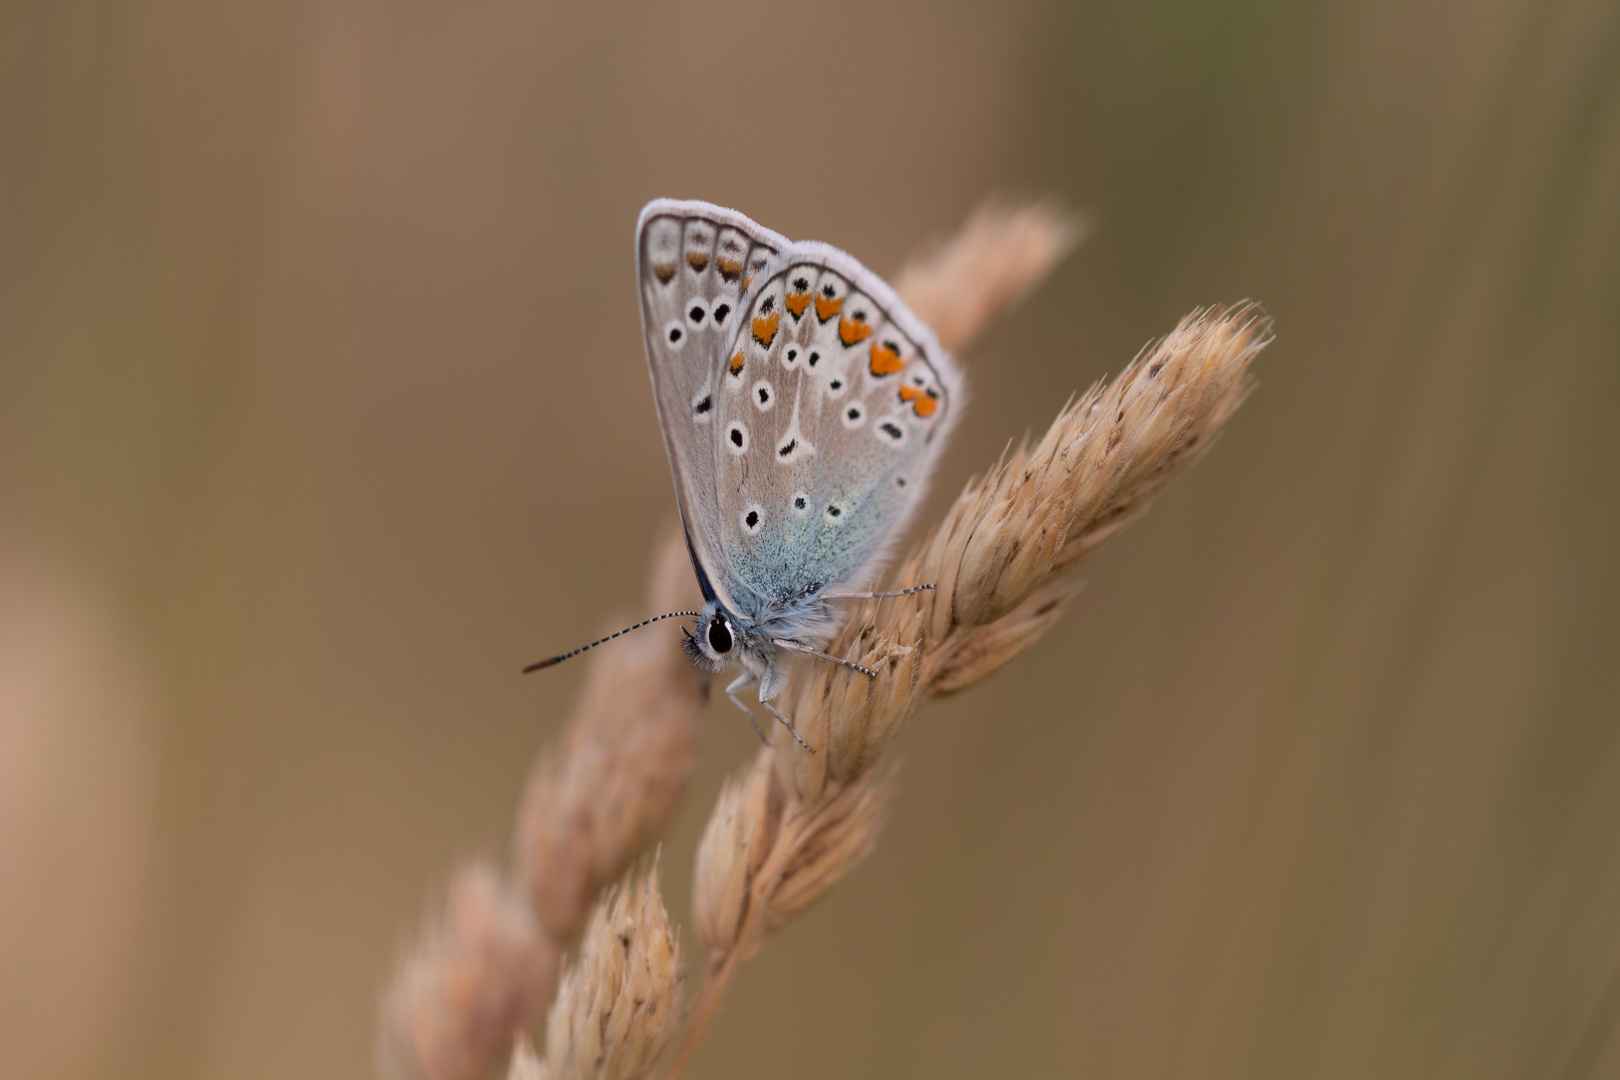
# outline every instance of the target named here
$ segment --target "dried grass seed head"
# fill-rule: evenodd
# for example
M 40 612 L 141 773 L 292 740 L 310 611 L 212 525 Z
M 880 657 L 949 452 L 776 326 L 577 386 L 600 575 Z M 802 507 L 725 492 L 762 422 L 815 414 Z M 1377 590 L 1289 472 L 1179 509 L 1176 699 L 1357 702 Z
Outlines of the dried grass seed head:
M 693 891 L 693 926 L 700 945 L 710 953 L 728 950 L 738 942 L 749 908 L 752 885 L 775 841 L 782 810 L 782 794 L 763 752 L 746 770 L 725 782 L 696 851 Z
M 547 1021 L 546 1074 L 549 1080 L 637 1080 L 648 1075 L 678 1027 L 682 979 L 681 944 L 662 900 L 656 863 L 638 878 L 632 873 L 593 910 L 576 963 L 565 972 Z

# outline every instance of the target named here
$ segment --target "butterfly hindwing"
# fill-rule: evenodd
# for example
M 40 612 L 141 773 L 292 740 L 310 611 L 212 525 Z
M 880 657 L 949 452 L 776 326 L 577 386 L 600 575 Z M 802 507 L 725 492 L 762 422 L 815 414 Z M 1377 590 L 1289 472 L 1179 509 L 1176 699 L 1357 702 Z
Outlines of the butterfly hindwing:
M 732 602 L 719 533 L 720 500 L 716 464 L 721 359 L 742 317 L 741 307 L 752 276 L 758 275 L 788 241 L 739 214 L 707 203 L 659 199 L 646 205 L 637 226 L 637 260 L 643 330 L 655 400 L 674 478 L 681 515 L 695 558 L 724 603 Z
M 786 246 L 745 296 L 745 314 L 721 369 L 717 409 L 719 448 L 715 472 L 720 543 L 734 589 L 766 603 L 837 583 L 870 584 L 866 579 L 919 502 L 953 416 L 953 393 L 960 387 L 952 359 L 890 289 L 851 257 L 827 245 L 804 243 Z

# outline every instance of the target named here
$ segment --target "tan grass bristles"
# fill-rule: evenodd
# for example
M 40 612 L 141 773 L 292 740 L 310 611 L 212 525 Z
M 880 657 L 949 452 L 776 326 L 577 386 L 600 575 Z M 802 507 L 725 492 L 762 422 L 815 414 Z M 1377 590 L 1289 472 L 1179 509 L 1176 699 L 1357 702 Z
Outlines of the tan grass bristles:
M 582 942 L 578 961 L 565 972 L 547 1022 L 544 1076 L 549 1080 L 637 1080 L 648 1075 L 678 1026 L 680 989 L 683 978 L 679 935 L 672 927 L 659 890 L 656 863 L 641 877 L 628 876 L 609 897 L 595 907 Z
M 689 779 L 708 698 L 708 679 L 688 662 L 673 633 L 648 631 L 590 655 L 584 690 L 556 750 L 542 754 L 532 771 L 515 830 L 516 885 L 487 863 L 456 875 L 442 922 L 430 924 L 406 955 L 382 1001 L 378 1051 L 379 1070 L 394 1080 L 473 1080 L 488 1073 L 512 1048 L 514 1034 L 533 1025 L 555 989 L 559 955 L 576 941 L 601 890 L 621 877 L 660 837 Z M 649 606 L 664 611 L 690 606 L 697 591 L 682 535 L 672 528 L 655 547 Z
M 737 965 L 758 950 L 769 935 L 843 877 L 876 844 L 891 783 L 887 768 L 876 768 L 900 727 L 924 699 L 962 689 L 990 674 L 1036 640 L 1061 616 L 1074 587 L 1056 579 L 1142 513 L 1151 497 L 1202 454 L 1249 389 L 1248 366 L 1269 339 L 1269 321 L 1253 304 L 1194 311 L 1168 336 L 1144 349 L 1110 385 L 1097 385 L 1064 408 L 1040 442 L 1007 452 L 986 477 L 969 484 L 944 519 L 900 567 L 894 587 L 934 583 L 934 590 L 860 603 L 828 652 L 878 672 L 875 679 L 829 663 L 799 667 L 787 696 L 800 733 L 821 752 L 810 755 L 784 740 L 763 752 L 746 775 L 726 786 L 697 853 L 693 919 L 708 957 L 690 1031 L 669 1076 L 683 1069 Z

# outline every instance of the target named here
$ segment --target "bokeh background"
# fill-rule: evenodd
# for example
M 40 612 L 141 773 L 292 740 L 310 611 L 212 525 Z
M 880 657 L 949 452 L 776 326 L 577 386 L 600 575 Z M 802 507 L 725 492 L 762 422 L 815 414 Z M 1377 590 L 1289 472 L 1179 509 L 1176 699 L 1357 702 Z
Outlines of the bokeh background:
M 730 203 L 790 236 L 830 240 L 887 273 L 994 191 L 1056 196 L 1093 216 L 1092 239 L 969 360 L 973 405 L 945 462 L 936 502 L 1195 305 L 1256 297 L 1277 320 L 1257 390 L 1215 452 L 1087 570 L 1090 585 L 1060 628 L 987 684 L 928 709 L 904 736 L 904 793 L 878 855 L 742 973 L 691 1075 L 1179 1078 L 1620 1076 L 1620 8 L 1605 0 L 1113 0 L 815 4 L 165 0 L 13 0 L 0 9 L 0 1074 L 10 1078 L 336 1078 L 368 1075 L 377 995 L 398 952 L 459 857 L 503 853 L 525 770 L 565 717 L 581 669 L 520 678 L 516 668 L 641 611 L 648 542 L 674 505 L 639 345 L 630 238 L 639 205 L 662 194 Z M 698 773 L 664 855 L 669 893 L 684 918 L 694 840 L 722 776 L 752 753 L 755 737 L 729 706 L 714 710 Z

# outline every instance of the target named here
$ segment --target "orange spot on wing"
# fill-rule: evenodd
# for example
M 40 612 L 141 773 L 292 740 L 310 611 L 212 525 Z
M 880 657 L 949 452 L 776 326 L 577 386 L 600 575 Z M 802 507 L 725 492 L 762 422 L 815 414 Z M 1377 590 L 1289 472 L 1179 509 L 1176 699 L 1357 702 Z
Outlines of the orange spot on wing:
M 706 253 L 697 251 L 687 253 L 686 258 L 688 263 L 694 271 L 702 272 L 708 264 L 710 256 Z
M 852 346 L 864 339 L 872 333 L 872 327 L 863 321 L 855 321 L 840 317 L 839 336 L 845 346 Z
M 656 264 L 652 267 L 658 280 L 663 284 L 668 284 L 675 274 L 676 266 L 674 263 L 666 263 L 662 264 Z
M 717 261 L 717 268 L 724 279 L 729 282 L 734 281 L 740 276 L 743 265 L 741 260 L 729 259 L 721 256 Z
M 917 416 L 924 418 L 932 416 L 937 410 L 939 401 L 933 390 L 924 391 L 912 386 L 901 386 L 899 390 L 899 396 L 902 402 L 911 402 Z
M 767 316 L 756 317 L 752 323 L 752 332 L 755 339 L 764 347 L 768 348 L 776 335 L 779 325 L 779 312 L 772 312 Z
M 744 365 L 744 352 L 740 349 L 730 361 L 728 366 L 730 374 L 734 376 L 740 375 Z
M 844 302 L 842 298 L 830 298 L 818 296 L 815 301 L 816 312 L 820 321 L 825 322 L 840 312 Z
M 870 371 L 875 376 L 886 376 L 900 371 L 905 366 L 897 351 L 882 343 L 875 343 L 871 348 L 870 361 Z M 918 393 L 910 387 L 902 387 L 900 393 L 903 401 Z
M 785 298 L 785 304 L 796 320 L 801 317 L 809 304 L 811 297 L 809 293 L 790 293 Z

